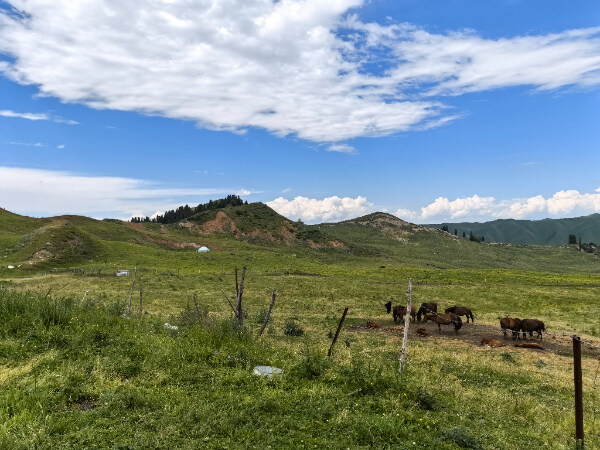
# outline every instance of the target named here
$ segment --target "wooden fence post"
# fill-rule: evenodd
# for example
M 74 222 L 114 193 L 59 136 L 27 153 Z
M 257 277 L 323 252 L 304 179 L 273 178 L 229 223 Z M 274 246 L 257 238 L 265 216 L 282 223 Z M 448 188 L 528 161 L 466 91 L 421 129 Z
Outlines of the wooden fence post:
M 581 356 L 581 342 L 578 336 L 572 335 L 573 345 L 574 369 L 575 400 L 575 422 L 576 432 L 577 448 L 584 448 L 583 406 L 582 393 L 582 379 Z
M 198 316 L 200 316 L 200 312 L 199 305 L 198 303 L 196 294 L 193 294 L 193 298 L 196 312 Z
M 348 311 L 349 307 L 345 307 L 343 314 L 340 321 L 336 332 L 328 353 L 328 357 L 331 357 L 332 351 L 337 340 L 343 325 L 346 315 Z
M 272 308 L 274 304 L 277 293 L 277 290 L 276 290 L 272 292 L 272 297 L 271 302 L 269 307 L 263 324 L 262 327 L 259 332 L 259 337 L 261 336 L 265 329 L 269 320 Z
M 140 284 L 140 304 L 139 311 L 140 317 L 142 314 L 142 297 L 143 295 L 142 284 Z
M 410 321 L 411 311 L 412 289 L 412 279 L 409 279 L 409 284 L 407 292 L 407 304 L 406 309 L 404 330 L 403 339 L 399 376 L 401 379 L 405 366 L 408 341 L 408 333 Z
M 238 318 L 240 325 L 243 325 L 243 320 L 242 301 L 243 289 L 245 273 L 246 273 L 246 266 L 244 266 L 242 271 L 241 280 L 239 285 L 239 289 L 237 291 L 237 312 Z M 237 271 L 236 269 L 236 273 L 237 275 Z
M 134 274 L 132 283 L 130 291 L 130 295 L 128 305 L 128 312 L 129 316 L 131 314 L 132 298 L 133 290 L 135 282 L 137 271 L 137 265 L 136 263 Z

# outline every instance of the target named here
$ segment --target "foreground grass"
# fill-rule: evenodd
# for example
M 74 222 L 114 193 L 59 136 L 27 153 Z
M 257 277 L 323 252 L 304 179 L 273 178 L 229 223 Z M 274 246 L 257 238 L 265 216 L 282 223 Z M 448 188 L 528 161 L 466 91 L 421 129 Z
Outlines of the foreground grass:
M 157 448 L 318 448 L 326 446 L 332 448 L 574 448 L 570 357 L 521 351 L 480 349 L 452 339 L 411 343 L 408 369 L 401 383 L 397 377 L 398 336 L 378 334 L 343 335 L 332 361 L 325 358 L 328 340 L 320 328 L 306 319 L 304 336 L 286 337 L 278 320 L 261 339 L 257 338 L 258 320 L 251 315 L 245 328 L 204 309 L 199 314 L 186 308 L 169 318 L 147 315 L 129 318 L 123 315 L 125 303 L 99 299 L 63 298 L 3 288 L 0 292 L 0 416 L 0 447 L 5 448 Z M 600 426 L 591 419 L 599 404 L 598 392 L 586 388 L 587 446 L 600 446 Z M 254 365 L 273 365 L 284 369 L 284 376 L 270 380 L 252 375 Z M 584 386 L 591 387 L 598 361 L 584 358 Z M 176 331 L 163 327 L 165 320 L 180 326 Z

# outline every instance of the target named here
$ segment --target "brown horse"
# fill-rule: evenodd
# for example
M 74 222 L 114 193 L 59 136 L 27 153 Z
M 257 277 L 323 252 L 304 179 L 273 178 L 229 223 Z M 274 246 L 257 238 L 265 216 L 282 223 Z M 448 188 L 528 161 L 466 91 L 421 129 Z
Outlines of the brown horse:
M 458 315 L 459 316 L 466 316 L 467 322 L 468 324 L 469 322 L 469 317 L 471 320 L 471 322 L 474 322 L 474 318 L 470 308 L 461 306 L 452 306 L 454 307 L 447 308 L 444 313 L 453 313 Z
M 519 333 L 521 330 L 521 319 L 517 318 L 507 318 L 500 319 L 500 324 L 505 340 L 507 337 L 507 330 L 512 330 L 512 339 L 515 340 L 519 338 Z
M 447 313 L 445 314 L 429 314 L 425 315 L 423 323 L 427 323 L 428 321 L 432 321 L 438 324 L 438 330 L 441 335 L 441 325 L 454 325 L 455 332 L 458 334 L 458 330 L 462 327 L 462 322 L 461 318 L 457 315 L 453 313 Z
M 523 336 L 523 340 L 525 340 L 528 331 L 531 338 L 536 330 L 538 339 L 542 340 L 542 332 L 545 331 L 545 327 L 544 322 L 536 319 L 525 319 L 521 321 L 521 329 Z
M 433 302 L 430 302 L 426 303 L 422 303 L 416 314 L 416 319 L 420 322 L 423 315 L 433 313 L 437 313 L 437 303 Z
M 397 305 L 393 307 L 393 318 L 395 323 L 402 319 L 406 314 L 406 306 Z M 413 322 L 415 321 L 416 309 L 414 305 L 411 305 L 410 316 L 411 314 Z M 387 313 L 390 313 L 392 309 L 392 303 L 391 301 L 383 305 L 386 307 Z

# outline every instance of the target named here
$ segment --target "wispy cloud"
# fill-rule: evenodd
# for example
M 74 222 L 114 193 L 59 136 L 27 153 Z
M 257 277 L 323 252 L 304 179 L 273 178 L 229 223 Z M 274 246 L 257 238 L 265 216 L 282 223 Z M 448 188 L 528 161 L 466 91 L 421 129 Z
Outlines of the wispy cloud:
M 0 116 L 4 117 L 15 118 L 20 118 L 33 121 L 44 120 L 50 120 L 50 117 L 48 115 L 39 113 L 19 113 L 9 110 L 0 110 Z
M 450 200 L 444 197 L 439 197 L 433 202 L 417 210 L 403 209 L 398 209 L 395 214 L 401 218 L 420 222 L 490 220 L 502 218 L 524 219 L 529 218 L 537 218 L 541 216 L 560 217 L 576 214 L 588 214 L 600 212 L 600 188 L 591 193 L 581 193 L 576 190 L 562 190 L 547 198 L 541 195 L 520 199 L 498 200 L 493 197 L 481 197 L 477 195 Z
M 229 188 L 187 188 L 174 187 L 145 180 L 118 177 L 90 176 L 66 172 L 10 167 L 0 167 L 0 206 L 14 212 L 32 215 L 82 214 L 94 217 L 107 217 L 124 218 L 150 215 L 156 211 L 163 211 L 174 208 L 182 204 L 196 204 L 215 196 L 230 194 L 249 196 L 255 193 L 247 189 Z
M 76 125 L 80 123 L 74 120 L 66 119 L 62 118 L 58 116 L 54 116 L 43 113 L 19 113 L 9 110 L 0 110 L 0 116 L 10 118 L 19 118 L 34 121 L 53 121 L 59 123 L 71 125 Z M 0 63 L 0 69 L 2 68 Z
M 66 146 L 63 144 L 59 145 L 58 144 L 56 148 L 59 149 L 64 149 Z
M 346 197 L 342 198 L 335 196 L 317 199 L 298 196 L 291 200 L 280 197 L 266 204 L 282 215 L 293 220 L 300 219 L 309 223 L 337 221 L 351 218 L 366 214 L 372 211 L 373 206 L 365 197 L 359 196 L 355 198 Z
M 109 10 L 101 0 L 89 0 L 74 9 L 72 0 L 6 1 L 24 14 L 16 15 L 0 9 L 0 50 L 12 59 L 0 62 L 0 71 L 18 83 L 37 85 L 41 94 L 102 109 L 131 111 L 195 121 L 200 127 L 241 133 L 251 127 L 262 128 L 278 136 L 294 135 L 313 142 L 334 143 L 361 136 L 381 136 L 409 130 L 429 129 L 458 119 L 462 113 L 447 108 L 448 96 L 513 86 L 530 86 L 535 92 L 573 86 L 584 88 L 600 84 L 600 28 L 574 29 L 551 34 L 487 38 L 470 31 L 456 30 L 437 34 L 410 24 L 363 22 L 359 15 L 365 0 L 288 0 L 284 1 L 232 0 L 225 9 L 219 0 L 184 2 L 157 2 L 149 9 L 143 1 L 112 2 Z M 369 70 L 382 61 L 388 69 L 382 75 Z M 95 42 L 94 52 L 89 53 L 89 42 Z
M 21 142 L 8 141 L 10 142 L 6 142 L 6 144 L 20 146 L 40 147 L 45 147 L 47 146 L 39 142 L 35 143 Z
M 338 143 L 340 144 L 334 144 L 330 145 L 327 147 L 327 151 L 334 152 L 336 152 L 348 154 L 356 154 L 356 152 L 355 148 L 350 145 L 342 143 Z

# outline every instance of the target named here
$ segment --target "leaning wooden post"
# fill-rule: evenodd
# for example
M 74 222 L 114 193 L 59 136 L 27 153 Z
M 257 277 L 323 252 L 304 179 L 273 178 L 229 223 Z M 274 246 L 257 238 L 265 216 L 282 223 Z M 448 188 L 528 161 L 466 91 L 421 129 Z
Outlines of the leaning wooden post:
M 337 340 L 343 325 L 346 315 L 348 311 L 349 307 L 345 307 L 343 314 L 340 321 L 332 343 L 328 352 L 328 357 L 331 357 L 332 352 L 335 344 Z
M 142 284 L 140 284 L 140 300 L 139 311 L 140 317 L 142 314 L 142 299 L 143 295 Z
M 237 311 L 238 319 L 241 326 L 243 322 L 242 301 L 243 289 L 245 273 L 246 273 L 246 266 L 244 266 L 242 272 L 241 279 L 237 293 Z
M 199 305 L 198 303 L 196 294 L 193 294 L 193 298 L 196 312 L 198 316 L 200 316 L 200 312 Z
M 271 302 L 269 307 L 263 324 L 259 332 L 259 336 L 261 336 L 265 329 L 269 320 L 272 308 L 274 304 L 277 293 L 277 290 L 276 290 L 272 292 L 272 297 Z
M 137 263 L 135 267 L 133 279 L 130 291 L 130 295 L 128 305 L 128 314 L 131 314 L 132 298 L 133 290 L 135 282 L 137 271 Z
M 236 293 L 236 299 L 237 297 L 239 292 L 238 277 L 238 270 L 236 266 L 235 271 L 235 275 Z
M 573 345 L 574 369 L 575 400 L 575 424 L 576 432 L 577 448 L 584 448 L 584 436 L 583 413 L 582 386 L 581 350 L 581 342 L 578 336 L 572 335 Z
M 405 366 L 408 341 L 408 333 L 410 321 L 411 311 L 412 280 L 410 278 L 407 293 L 407 302 L 405 320 L 403 339 L 399 376 L 401 379 Z

